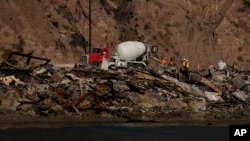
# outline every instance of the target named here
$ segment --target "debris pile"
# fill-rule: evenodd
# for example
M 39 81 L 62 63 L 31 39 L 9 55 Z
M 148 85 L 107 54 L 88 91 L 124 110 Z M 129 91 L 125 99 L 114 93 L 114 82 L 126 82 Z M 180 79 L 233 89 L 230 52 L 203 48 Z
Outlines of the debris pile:
M 133 120 L 134 119 L 177 118 L 225 118 L 229 119 L 245 117 L 250 115 L 250 79 L 249 75 L 250 71 L 242 70 L 228 69 L 218 70 L 214 67 L 204 70 L 198 72 L 194 71 L 188 71 L 188 78 L 182 79 L 184 76 L 182 73 L 173 71 L 162 67 L 142 70 L 132 69 L 116 72 L 105 70 L 82 68 L 70 68 L 62 67 L 58 68 L 48 63 L 49 59 L 40 58 L 29 55 L 18 54 L 29 59 L 39 59 L 47 62 L 41 65 L 30 67 L 29 63 L 25 63 L 25 68 L 19 66 L 18 64 L 10 63 L 10 61 L 3 62 L 0 68 L 0 114 L 9 114 L 13 113 L 23 115 L 30 115 L 34 116 L 38 115 L 51 116 L 78 116 L 89 117 L 93 116 L 104 117 L 116 116 Z

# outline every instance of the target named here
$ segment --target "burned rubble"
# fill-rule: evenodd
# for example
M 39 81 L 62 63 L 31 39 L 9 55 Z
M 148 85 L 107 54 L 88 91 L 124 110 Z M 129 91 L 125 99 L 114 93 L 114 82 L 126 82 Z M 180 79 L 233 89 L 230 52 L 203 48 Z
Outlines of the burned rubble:
M 84 68 L 78 68 L 56 67 L 49 63 L 49 59 L 32 56 L 31 54 L 12 53 L 28 59 L 22 64 L 17 64 L 9 59 L 2 63 L 0 69 L 0 115 L 13 114 L 35 116 L 70 116 L 93 117 L 120 117 L 132 120 L 138 119 L 145 120 L 154 120 L 168 118 L 172 119 L 176 118 L 223 119 L 230 119 L 246 117 L 250 115 L 250 79 L 249 75 L 250 71 L 231 68 L 227 68 L 223 70 L 219 70 L 215 67 L 211 67 L 205 70 L 197 71 L 189 71 L 189 78 L 181 79 L 184 77 L 182 73 L 177 73 L 166 67 L 149 68 L 144 70 L 132 69 L 117 71 Z M 46 62 L 35 66 L 29 64 L 33 59 Z

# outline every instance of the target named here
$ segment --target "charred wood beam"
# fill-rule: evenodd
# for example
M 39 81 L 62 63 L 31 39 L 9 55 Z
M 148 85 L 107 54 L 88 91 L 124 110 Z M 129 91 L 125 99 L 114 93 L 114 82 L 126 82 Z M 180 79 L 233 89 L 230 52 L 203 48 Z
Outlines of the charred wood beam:
M 94 71 L 84 70 L 74 69 L 70 71 L 70 72 L 80 78 L 86 77 L 97 78 L 116 78 L 117 80 L 118 74 L 114 73 L 111 73 L 99 71 Z
M 57 88 L 50 85 L 49 85 L 48 89 L 51 91 L 52 91 L 61 96 L 63 97 L 59 98 L 61 97 L 58 98 L 58 103 L 64 108 L 72 108 L 77 112 L 75 109 L 74 105 L 73 105 L 71 100 L 68 98 L 69 96 L 61 90 Z
M 134 77 L 133 78 L 145 80 L 154 80 L 161 81 L 161 82 L 165 80 L 163 79 L 158 77 L 158 74 L 156 78 L 155 75 L 153 75 L 150 73 L 145 72 L 137 70 L 133 70 L 129 72 L 129 75 Z
M 200 73 L 190 71 L 189 74 L 189 81 L 198 82 L 200 82 L 202 78 L 201 74 L 198 74 Z
M 95 97 L 96 102 L 100 107 L 99 111 L 100 110 L 107 111 L 108 112 L 119 117 L 126 118 L 127 119 L 131 119 L 129 117 L 122 113 L 122 111 L 112 110 L 103 102 L 104 101 L 100 99 L 98 95 L 97 95 L 93 92 L 90 93 Z
M 142 94 L 144 94 L 145 90 L 144 88 L 140 88 L 140 87 L 136 85 L 131 82 L 127 82 L 127 86 L 129 87 L 131 91 L 136 92 Z
M 163 77 L 159 74 L 157 73 L 153 70 L 151 69 L 146 70 L 152 75 L 158 78 L 163 79 Z
M 114 100 L 116 96 L 116 92 L 113 86 L 113 80 L 112 82 L 109 78 L 108 83 L 111 90 L 113 100 Z
M 181 93 L 183 95 L 187 97 L 187 96 L 191 94 L 189 93 L 182 88 L 178 86 L 176 86 L 175 89 L 176 91 Z
M 23 57 L 27 57 L 27 59 L 26 64 L 29 65 L 30 59 L 35 59 L 44 61 L 46 62 L 42 65 L 47 65 L 50 61 L 50 59 L 44 58 L 33 56 L 30 54 L 25 54 L 18 52 L 10 52 L 12 53 L 8 56 L 7 61 L 11 59 L 10 58 L 14 55 L 22 56 Z
M 79 82 L 80 90 L 81 95 L 80 95 L 79 99 L 75 100 L 77 101 L 71 102 L 73 101 L 68 98 L 69 97 L 66 93 L 59 89 L 50 85 L 48 88 L 50 90 L 63 97 L 63 99 L 60 99 L 60 103 L 63 107 L 64 108 L 70 108 L 74 109 L 77 114 L 80 115 L 81 115 L 80 111 L 78 110 L 76 106 L 86 98 L 86 96 L 83 91 L 82 88 L 82 84 L 83 83 Z
M 175 90 L 178 91 L 184 95 L 190 95 L 188 94 L 193 95 L 200 96 L 204 96 L 204 92 L 200 89 L 199 88 L 189 84 L 182 82 L 181 82 L 176 79 L 172 77 L 170 77 L 166 75 L 162 75 L 163 78 L 168 81 L 174 83 L 176 87 Z
M 1 67 L 7 66 L 11 67 L 15 69 L 20 69 L 18 67 L 12 64 L 7 62 L 3 62 Z
M 166 83 L 156 80 L 155 79 L 153 83 L 156 87 L 157 86 L 161 88 L 166 89 L 170 91 L 172 91 L 174 89 L 175 85 L 174 83 L 170 82 L 166 82 Z
M 64 98 L 68 98 L 69 97 L 66 93 L 59 89 L 50 85 L 49 85 L 48 89 L 63 97 Z
M 222 91 L 213 83 L 204 77 L 203 77 L 199 74 L 197 72 L 189 71 L 188 81 L 197 82 L 202 83 L 210 87 L 211 89 L 220 94 L 222 94 Z
M 115 115 L 119 117 L 123 117 L 124 118 L 129 119 L 129 117 L 125 115 L 121 112 L 113 110 L 110 109 L 103 101 L 100 97 L 100 96 L 95 93 L 95 92 L 99 90 L 95 88 L 90 84 L 88 83 L 84 83 L 87 84 L 91 89 L 95 90 L 89 93 L 94 96 L 96 100 L 96 103 L 100 106 L 102 110 L 107 111 L 113 114 L 114 115 Z
M 83 92 L 82 83 L 83 82 L 79 81 L 80 92 L 80 96 L 78 100 L 77 98 L 77 100 L 73 102 L 72 106 L 76 106 L 80 103 L 86 99 L 87 95 Z
M 5 76 L 14 75 L 17 79 L 18 77 L 21 81 L 26 82 L 30 82 L 31 80 L 30 81 L 31 77 L 29 75 L 30 72 L 31 74 L 32 70 L 28 69 L 0 69 L 0 74 L 1 76 Z
M 220 94 L 222 94 L 222 91 L 213 83 L 207 79 L 203 77 L 199 74 L 193 71 L 189 71 L 188 74 L 188 79 L 187 77 L 188 81 L 198 82 L 208 86 L 213 90 L 216 92 Z M 175 84 L 182 88 L 182 83 L 170 77 L 166 76 L 163 75 L 162 77 L 167 80 L 173 82 L 177 83 Z M 178 73 L 181 74 L 183 73 Z
M 101 91 L 94 87 L 90 84 L 85 82 L 85 84 L 86 84 L 93 90 L 95 91 L 91 93 L 93 95 L 98 98 L 101 98 L 101 96 L 97 95 L 96 92 L 101 92 Z
M 38 77 L 30 73 L 28 73 L 28 75 L 40 81 L 41 81 L 43 80 Z
M 207 79 L 203 77 L 202 77 L 200 81 L 202 83 L 208 86 L 216 92 L 220 94 L 222 94 L 222 92 L 215 84 L 211 82 Z

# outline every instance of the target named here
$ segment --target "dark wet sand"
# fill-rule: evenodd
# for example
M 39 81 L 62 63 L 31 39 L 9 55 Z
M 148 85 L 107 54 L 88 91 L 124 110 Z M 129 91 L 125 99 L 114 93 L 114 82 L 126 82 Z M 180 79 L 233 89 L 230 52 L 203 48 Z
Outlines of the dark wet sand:
M 97 125 L 75 126 L 68 127 L 46 128 L 16 128 L 0 129 L 0 140 L 3 141 L 50 141 L 104 141 L 229 141 L 229 128 L 225 126 L 222 127 L 218 126 L 146 126 L 139 126 L 133 123 L 130 123 L 125 126 L 117 125 L 119 126 L 107 125 Z
M 29 128 L 33 127 L 44 128 L 54 128 L 63 127 L 78 126 L 101 125 L 124 126 L 136 126 L 140 127 L 140 126 L 144 127 L 151 126 L 222 126 L 237 125 L 241 124 L 246 125 L 250 125 L 250 118 L 248 117 L 237 119 L 197 119 L 173 118 L 169 119 L 169 118 L 146 119 L 140 118 L 142 119 L 135 119 L 129 120 L 124 118 L 112 117 L 100 118 L 102 117 L 84 117 L 76 116 L 72 117 L 66 116 L 51 117 L 53 116 L 47 117 L 38 117 L 40 116 L 34 117 L 30 116 L 10 115 L 0 115 L 0 127 L 1 129 L 12 128 Z
M 0 115 L 0 141 L 11 141 L 15 140 L 22 141 L 53 141 L 57 140 L 68 141 L 77 141 L 81 140 L 96 141 L 151 141 L 155 140 L 160 141 L 178 141 L 182 140 L 191 141 L 229 141 L 229 125 L 243 124 L 244 125 L 250 125 L 250 118 L 228 120 L 224 119 L 185 119 L 181 118 L 177 119 L 170 118 L 146 119 L 136 119 L 130 120 L 122 118 L 112 117 L 107 118 L 93 117 L 71 117 L 65 116 L 59 117 L 38 117 L 14 115 Z

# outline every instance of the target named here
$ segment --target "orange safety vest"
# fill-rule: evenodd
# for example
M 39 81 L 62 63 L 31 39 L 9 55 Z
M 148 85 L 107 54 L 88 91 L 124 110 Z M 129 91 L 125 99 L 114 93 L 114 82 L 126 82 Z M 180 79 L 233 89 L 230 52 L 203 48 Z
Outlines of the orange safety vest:
M 162 65 L 165 65 L 166 64 L 166 60 L 164 59 L 162 59 L 161 62 Z

